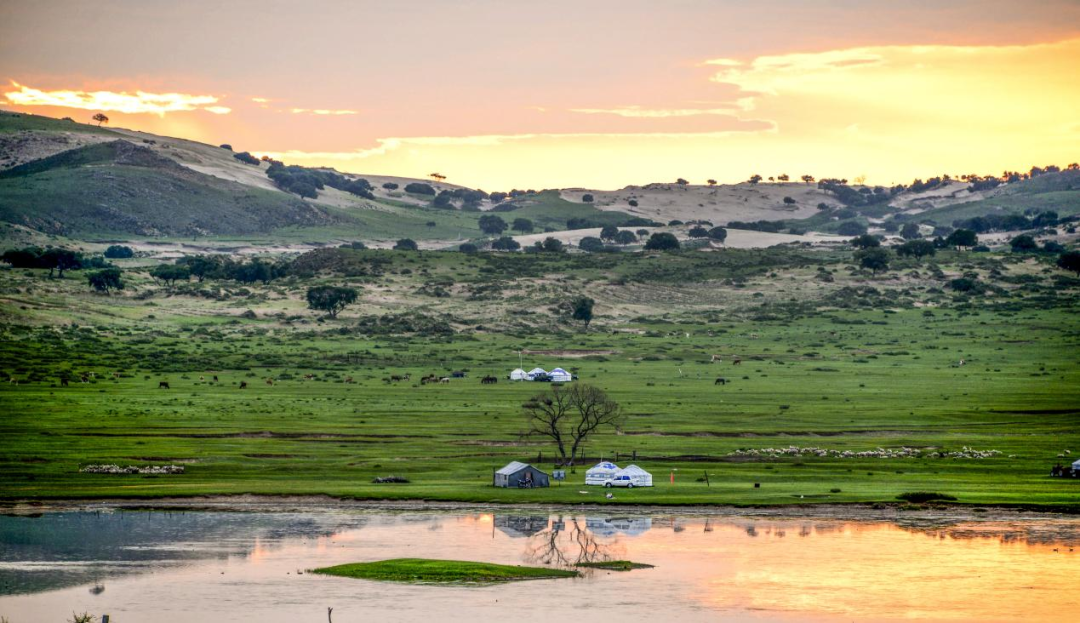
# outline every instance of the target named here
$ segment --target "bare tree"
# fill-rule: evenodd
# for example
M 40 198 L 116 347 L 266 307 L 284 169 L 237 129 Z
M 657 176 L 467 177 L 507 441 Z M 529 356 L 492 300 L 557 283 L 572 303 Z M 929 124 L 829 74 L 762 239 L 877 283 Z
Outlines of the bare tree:
M 574 384 L 568 390 L 560 386 L 553 386 L 551 391 L 536 395 L 522 406 L 528 426 L 527 435 L 540 435 L 550 438 L 555 442 L 563 464 L 571 465 L 581 445 L 593 433 L 604 426 L 611 426 L 617 429 L 625 418 L 618 403 L 608 397 L 604 391 L 594 386 L 583 384 Z

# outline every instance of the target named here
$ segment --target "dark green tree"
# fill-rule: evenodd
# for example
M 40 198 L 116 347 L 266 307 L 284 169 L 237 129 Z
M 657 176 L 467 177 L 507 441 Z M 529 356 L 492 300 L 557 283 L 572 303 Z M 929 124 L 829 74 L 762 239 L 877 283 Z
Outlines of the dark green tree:
M 600 239 L 607 241 L 615 240 L 614 239 L 619 232 L 618 228 L 612 225 L 607 225 L 602 228 L 599 235 Z
M 637 241 L 637 237 L 634 232 L 627 230 L 619 231 L 614 240 L 617 244 L 624 245 L 631 244 Z
M 416 242 L 410 239 L 405 238 L 397 241 L 393 247 L 394 250 L 405 251 L 418 251 L 418 246 Z
M 917 223 L 905 223 L 900 231 L 900 236 L 906 240 L 914 240 L 921 237 L 920 228 Z
M 697 225 L 689 230 L 688 235 L 693 238 L 704 238 L 709 236 L 709 230 L 704 227 Z
M 478 224 L 481 230 L 488 235 L 497 236 L 503 233 L 508 227 L 507 223 L 499 216 L 491 214 L 487 214 L 480 217 Z
M 872 248 L 881 246 L 881 242 L 874 236 L 868 234 L 864 234 L 853 238 L 849 243 L 854 247 L 862 249 Z
M 709 230 L 708 234 L 710 239 L 723 243 L 725 241 L 728 234 L 727 230 L 724 227 L 718 226 Z
M 535 226 L 531 220 L 527 218 L 519 218 L 514 219 L 512 226 L 513 231 L 524 233 L 528 233 L 532 232 Z
M 125 259 L 134 257 L 134 251 L 131 247 L 120 245 L 111 245 L 105 250 L 104 255 L 105 258 L 114 259 Z
M 108 268 L 93 272 L 87 274 L 89 285 L 96 291 L 108 294 L 113 290 L 122 290 L 124 287 L 121 270 L 117 268 Z
M 888 270 L 891 254 L 885 249 L 878 247 L 874 248 L 863 249 L 855 253 L 855 258 L 859 263 L 862 268 L 870 269 L 875 276 L 878 271 Z
M 542 249 L 544 252 L 555 253 L 559 253 L 564 251 L 564 244 L 559 240 L 553 237 L 546 237 L 542 244 Z
M 895 247 L 896 255 L 913 257 L 917 259 L 927 256 L 934 256 L 937 250 L 935 246 L 931 241 L 925 240 L 909 240 Z
M 582 196 L 582 202 L 587 203 L 593 203 L 595 197 L 591 194 L 587 193 Z
M 153 268 L 150 272 L 151 277 L 155 279 L 164 282 L 167 287 L 172 287 L 176 282 L 181 280 L 186 281 L 190 278 L 191 272 L 189 266 L 180 264 L 162 264 Z
M 477 245 L 472 243 L 464 243 L 459 246 L 459 251 L 463 253 L 477 253 L 479 249 Z
M 658 232 L 651 235 L 644 247 L 645 250 L 656 250 L 660 251 L 671 250 L 677 250 L 681 246 L 678 240 L 673 234 L 665 232 Z
M 579 241 L 578 246 L 581 250 L 591 253 L 601 252 L 605 249 L 604 242 L 599 238 L 591 236 L 586 236 Z
M 333 286 L 317 286 L 307 289 L 306 298 L 309 309 L 327 312 L 331 318 L 335 318 L 345 307 L 357 301 L 359 292 L 354 288 Z
M 593 299 L 583 296 L 575 298 L 572 302 L 572 319 L 583 322 L 586 332 L 593 318 L 593 311 L 595 303 Z
M 502 251 L 515 251 L 521 248 L 520 244 L 510 236 L 505 236 L 499 238 L 492 242 L 491 246 L 493 250 Z
M 1025 234 L 1022 234 L 1015 237 L 1010 240 L 1010 246 L 1013 252 L 1023 253 L 1026 252 L 1034 252 L 1040 250 L 1037 242 L 1033 236 Z
M 978 236 L 974 231 L 966 229 L 957 229 L 948 235 L 944 242 L 946 245 L 956 247 L 958 251 L 966 247 L 972 247 L 978 244 Z
M 1076 273 L 1079 278 L 1080 276 L 1080 251 L 1076 250 L 1072 250 L 1062 254 L 1057 259 L 1056 264 L 1059 268 Z
M 39 263 L 44 268 L 48 268 L 50 279 L 53 275 L 53 270 L 57 271 L 59 278 L 63 279 L 63 275 L 66 270 L 77 270 L 81 268 L 83 263 L 81 255 L 74 251 L 68 249 L 58 248 L 52 248 L 44 251 L 39 257 Z

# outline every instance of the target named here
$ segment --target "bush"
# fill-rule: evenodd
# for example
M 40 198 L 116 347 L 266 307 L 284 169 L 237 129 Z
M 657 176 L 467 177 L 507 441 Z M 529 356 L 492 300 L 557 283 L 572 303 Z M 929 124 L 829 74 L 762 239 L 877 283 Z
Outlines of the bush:
M 867 230 L 866 226 L 856 221 L 847 221 L 838 226 L 837 233 L 842 236 L 859 236 L 865 234 Z
M 258 166 L 261 161 L 245 150 L 244 152 L 236 153 L 233 157 L 239 161 L 246 164 Z
M 604 243 L 600 238 L 589 236 L 582 238 L 578 245 L 581 250 L 591 253 L 602 252 L 604 249 Z
M 383 186 L 381 187 L 389 191 L 393 191 L 399 189 L 399 184 L 392 182 L 387 182 L 381 185 Z
M 521 248 L 520 243 L 508 236 L 504 236 L 492 242 L 491 248 L 494 250 L 505 251 L 515 251 Z
M 407 184 L 404 188 L 405 192 L 424 195 L 434 196 L 436 193 L 435 189 L 426 183 L 414 182 Z
M 594 199 L 594 195 L 590 194 L 587 193 L 582 196 L 582 202 L 587 203 L 593 203 Z
M 709 237 L 709 230 L 699 225 L 694 227 L 689 230 L 688 235 L 693 238 L 704 238 Z
M 134 257 L 134 250 L 127 246 L 117 245 L 113 245 L 108 247 L 104 253 L 104 257 L 111 259 L 122 259 Z
M 651 235 L 644 248 L 646 250 L 677 250 L 681 246 L 678 240 L 672 233 L 660 232 Z
M 728 232 L 724 227 L 718 226 L 709 230 L 708 235 L 710 239 L 715 240 L 719 242 L 725 242 Z
M 471 243 L 464 243 L 459 246 L 458 251 L 465 253 L 475 253 L 479 251 L 478 245 Z
M 397 241 L 393 248 L 395 250 L 415 251 L 418 250 L 418 246 L 416 242 L 410 239 L 401 239 Z

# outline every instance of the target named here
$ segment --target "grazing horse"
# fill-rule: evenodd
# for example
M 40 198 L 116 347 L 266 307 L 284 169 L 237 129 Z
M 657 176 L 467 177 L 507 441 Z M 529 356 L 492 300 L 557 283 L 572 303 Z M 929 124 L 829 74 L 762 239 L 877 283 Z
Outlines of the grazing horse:
M 307 381 L 312 380 L 315 378 L 315 374 L 308 373 L 303 376 L 303 379 Z
M 119 372 L 114 372 L 113 374 L 113 378 L 119 380 L 121 377 L 121 373 Z
M 266 384 L 270 386 L 273 386 L 274 384 L 274 379 L 270 377 L 266 378 Z
M 80 378 L 80 382 L 83 383 L 89 383 L 90 378 L 89 376 L 84 374 Z
M 349 384 L 353 384 L 354 382 L 354 380 L 352 376 L 349 376 L 345 378 L 344 383 Z
M 205 377 L 201 375 L 199 378 L 200 383 L 201 382 L 205 382 Z
M 158 387 L 158 389 L 171 389 L 168 381 L 160 381 Z
M 65 377 L 60 379 L 61 386 L 63 387 L 67 387 L 69 386 L 69 382 L 67 378 Z
M 443 377 L 439 379 L 439 383 L 443 383 L 448 384 L 450 383 L 450 377 Z
M 213 375 L 212 379 L 214 383 L 219 382 L 218 376 L 217 375 Z
M 740 365 L 741 363 L 741 359 L 737 358 L 736 358 L 732 360 L 733 365 Z
M 401 375 L 391 375 L 390 379 L 395 382 L 402 381 L 407 381 L 411 379 L 411 374 L 407 374 Z
M 726 385 L 727 380 L 723 377 L 719 377 L 715 379 L 714 385 Z
M 484 384 L 496 384 L 498 380 L 495 376 L 488 375 L 482 378 L 481 383 Z
M 713 354 L 711 357 L 710 363 L 717 362 L 722 363 L 722 360 L 721 355 Z
M 246 381 L 242 381 L 239 386 L 239 389 L 246 389 L 248 385 Z

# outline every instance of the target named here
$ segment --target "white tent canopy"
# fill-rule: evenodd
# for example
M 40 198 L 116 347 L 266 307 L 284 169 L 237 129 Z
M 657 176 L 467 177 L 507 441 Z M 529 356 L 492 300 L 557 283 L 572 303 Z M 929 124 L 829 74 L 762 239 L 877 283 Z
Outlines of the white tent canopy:
M 528 375 L 523 369 L 517 368 L 511 372 L 509 376 L 510 380 L 519 381 L 529 380 Z
M 1072 463 L 1072 469 L 1076 470 L 1080 470 L 1080 460 L 1078 460 Z
M 534 380 L 537 376 L 547 374 L 547 372 L 543 369 L 538 367 L 531 370 L 527 373 L 529 380 Z
M 560 367 L 561 368 L 554 368 L 549 374 L 553 382 L 570 382 L 572 379 L 572 375 L 568 372 Z
M 648 472 L 637 466 L 632 464 L 618 471 L 616 476 L 630 476 L 631 481 L 635 487 L 642 487 L 653 486 L 652 475 Z
M 615 464 L 610 462 L 601 462 L 586 471 L 585 485 L 602 485 L 621 469 Z

